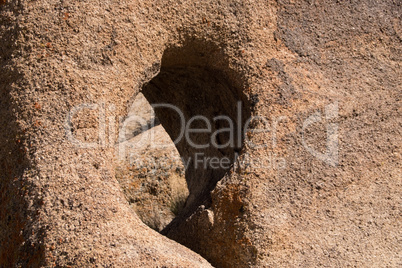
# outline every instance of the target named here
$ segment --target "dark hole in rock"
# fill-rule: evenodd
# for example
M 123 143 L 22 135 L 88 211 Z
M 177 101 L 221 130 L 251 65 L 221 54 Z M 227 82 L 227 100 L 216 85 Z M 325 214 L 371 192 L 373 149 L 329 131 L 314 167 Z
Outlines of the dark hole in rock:
M 230 68 L 222 50 L 215 45 L 203 42 L 191 41 L 181 47 L 168 48 L 164 53 L 161 66 L 155 65 L 153 72 L 158 74 L 144 85 L 141 92 L 154 108 L 156 116 L 161 125 L 152 128 L 163 127 L 174 143 L 183 164 L 174 166 L 178 176 L 177 180 L 181 186 L 185 186 L 189 189 L 182 190 L 182 198 L 176 198 L 170 205 L 175 218 L 167 225 L 168 220 L 156 227 L 146 223 L 172 239 L 176 238 L 170 235 L 184 221 L 201 206 L 208 209 L 211 205 L 211 191 L 230 169 L 243 146 L 244 133 L 244 127 L 251 114 L 251 105 L 243 90 L 247 86 L 240 75 Z M 131 183 L 141 183 L 145 187 L 150 187 L 149 195 L 162 196 L 164 178 L 156 176 L 151 184 L 148 179 L 145 186 L 143 177 L 148 178 L 153 176 L 149 170 L 143 170 L 143 173 L 139 172 Z M 141 203 L 142 197 L 133 195 L 130 200 L 134 203 Z M 186 242 L 178 241 L 191 248 Z M 141 209 L 136 211 L 141 216 Z M 191 233 L 185 235 L 191 238 Z M 143 122 L 144 127 L 149 123 Z M 167 152 L 164 156 L 169 157 Z

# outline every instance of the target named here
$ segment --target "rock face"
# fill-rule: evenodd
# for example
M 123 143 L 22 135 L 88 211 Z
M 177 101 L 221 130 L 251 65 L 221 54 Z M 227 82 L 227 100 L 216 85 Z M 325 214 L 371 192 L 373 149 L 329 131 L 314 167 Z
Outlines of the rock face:
M 402 33 L 400 4 L 396 1 L 335 2 L 331 1 L 82 1 L 0 1 L 0 90 L 0 267 L 70 266 L 97 267 L 259 267 L 296 266 L 400 266 L 401 208 L 401 45 Z M 178 152 L 189 164 L 185 175 L 190 196 L 182 212 L 160 234 L 146 226 L 131 209 L 116 179 L 115 169 L 125 149 L 116 149 L 120 127 L 134 98 L 141 91 L 151 104 L 169 104 L 179 109 L 181 113 L 164 106 L 155 110 L 162 126 L 176 144 Z M 213 168 L 210 162 L 205 167 L 196 165 L 195 155 L 222 160 L 227 158 L 228 164 Z M 205 131 L 190 132 L 179 139 L 183 125 Z M 231 127 L 233 121 L 234 135 L 224 129 Z M 230 120 L 213 120 L 220 116 Z

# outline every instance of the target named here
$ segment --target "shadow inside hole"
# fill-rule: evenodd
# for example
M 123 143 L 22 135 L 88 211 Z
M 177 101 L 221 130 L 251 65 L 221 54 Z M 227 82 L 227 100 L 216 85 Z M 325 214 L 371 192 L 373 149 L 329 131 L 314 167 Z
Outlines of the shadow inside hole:
M 210 249 L 203 248 L 207 243 L 200 241 L 207 238 L 204 231 L 199 230 L 205 227 L 196 224 L 188 229 L 189 220 L 200 207 L 207 209 L 211 207 L 211 192 L 219 181 L 225 176 L 232 167 L 236 158 L 241 152 L 244 141 L 244 127 L 251 114 L 252 105 L 243 90 L 247 85 L 241 75 L 232 70 L 221 49 L 211 44 L 192 41 L 181 47 L 167 49 L 163 56 L 161 65 L 157 75 L 142 87 L 141 92 L 153 107 L 161 126 L 151 126 L 156 134 L 159 127 L 165 130 L 176 153 L 181 167 L 177 163 L 173 165 L 166 165 L 165 158 L 175 158 L 169 153 L 171 149 L 161 149 L 157 157 L 153 155 L 157 168 L 139 170 L 134 182 L 138 189 L 146 188 L 149 198 L 136 194 L 132 194 L 131 203 L 137 206 L 136 212 L 145 223 L 169 237 L 201 254 L 213 263 L 219 263 L 214 254 Z M 159 224 L 159 219 L 163 218 L 163 212 L 159 211 L 153 212 L 154 208 L 159 206 L 148 202 L 165 195 L 166 183 L 173 183 L 162 176 L 156 175 L 176 165 L 179 176 L 176 180 L 180 186 L 174 198 L 169 198 L 169 210 L 173 215 L 170 219 L 164 218 L 163 224 Z M 166 138 L 156 135 L 151 144 L 160 142 Z M 142 214 L 139 204 L 149 214 Z M 147 149 L 139 152 L 146 154 L 152 151 Z M 190 131 L 198 129 L 202 131 Z M 154 68 L 160 66 L 155 64 Z M 149 126 L 145 121 L 144 125 Z
M 162 60 L 162 64 L 159 74 L 150 81 L 142 88 L 142 92 L 151 105 L 155 105 L 155 112 L 160 122 L 175 144 L 185 166 L 185 178 L 188 186 L 189 194 L 183 209 L 175 219 L 163 230 L 162 234 L 168 235 L 171 230 L 176 228 L 191 215 L 201 205 L 207 208 L 211 206 L 211 198 L 210 193 L 229 170 L 243 147 L 243 127 L 251 115 L 250 103 L 242 90 L 244 86 L 239 76 L 229 69 L 221 51 L 213 46 L 199 46 L 195 44 L 188 44 L 184 47 L 165 50 Z

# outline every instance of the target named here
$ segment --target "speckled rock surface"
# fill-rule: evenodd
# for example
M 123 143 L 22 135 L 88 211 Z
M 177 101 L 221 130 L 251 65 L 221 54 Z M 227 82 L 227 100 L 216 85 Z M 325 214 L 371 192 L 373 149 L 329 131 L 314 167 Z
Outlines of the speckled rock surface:
M 0 115 L 0 267 L 231 267 L 330 266 L 400 267 L 401 207 L 401 7 L 398 1 L 127 1 L 18 1 L 0 0 Z M 141 89 L 153 102 L 162 96 L 181 107 L 190 115 L 205 106 L 207 117 L 217 113 L 232 115 L 236 100 L 243 102 L 246 114 L 260 117 L 245 136 L 241 148 L 235 148 L 241 155 L 231 168 L 197 181 L 197 177 L 187 177 L 192 198 L 185 214 L 164 231 L 166 237 L 146 227 L 130 209 L 115 178 L 116 158 L 115 144 L 119 126 L 135 96 Z M 204 83 L 209 92 L 180 91 L 198 81 Z M 168 88 L 180 87 L 170 95 L 155 91 L 161 81 L 169 83 Z M 174 135 L 174 127 L 166 128 L 173 120 L 168 116 L 160 121 L 170 135 Z M 182 143 L 177 149 L 184 157 L 192 154 Z M 207 107 L 208 97 L 213 96 L 214 109 Z M 222 93 L 213 91 L 212 81 L 216 81 Z

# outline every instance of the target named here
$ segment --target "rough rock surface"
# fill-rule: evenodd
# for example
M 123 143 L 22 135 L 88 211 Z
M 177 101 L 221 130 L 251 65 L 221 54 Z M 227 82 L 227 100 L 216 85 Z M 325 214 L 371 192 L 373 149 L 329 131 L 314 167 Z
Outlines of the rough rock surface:
M 0 91 L 0 267 L 47 267 L 211 267 L 347 266 L 401 267 L 401 119 L 401 51 L 402 47 L 401 4 L 397 1 L 259 1 L 106 1 L 2 0 L 0 4 Z M 166 237 L 144 225 L 130 208 L 115 177 L 116 159 L 115 147 L 119 126 L 136 95 L 141 89 L 151 104 L 162 101 L 174 104 L 182 109 L 186 118 L 200 112 L 208 118 L 224 114 L 233 118 L 238 100 L 242 103 L 244 120 L 249 116 L 259 116 L 245 135 L 237 135 L 242 144 L 227 150 L 201 149 L 207 156 L 228 156 L 232 161 L 232 167 L 218 170 L 202 170 L 195 168 L 186 172 L 190 198 L 182 215 L 163 231 Z M 175 137 L 178 122 L 173 114 L 156 111 L 161 123 L 171 137 Z M 176 148 L 185 159 L 197 151 L 180 142 Z M 194 135 L 194 141 L 203 142 L 209 137 Z M 213 129 L 218 130 L 226 126 L 214 125 Z

